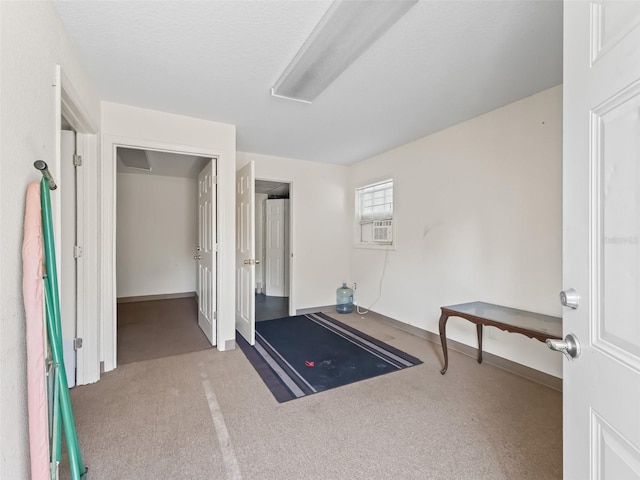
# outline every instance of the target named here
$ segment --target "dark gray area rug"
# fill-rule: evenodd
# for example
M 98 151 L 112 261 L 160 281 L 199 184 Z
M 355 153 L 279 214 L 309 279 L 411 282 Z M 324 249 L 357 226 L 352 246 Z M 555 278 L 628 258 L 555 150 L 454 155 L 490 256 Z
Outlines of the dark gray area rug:
M 237 338 L 239 346 L 279 402 L 283 402 L 417 365 L 422 361 L 321 313 L 315 313 L 266 321 L 256 324 L 256 344 L 252 347 L 241 336 Z

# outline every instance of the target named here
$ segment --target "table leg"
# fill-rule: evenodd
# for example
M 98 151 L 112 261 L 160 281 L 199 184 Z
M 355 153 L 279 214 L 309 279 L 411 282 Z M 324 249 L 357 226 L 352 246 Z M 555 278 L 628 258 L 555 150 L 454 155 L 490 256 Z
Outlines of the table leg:
M 482 363 L 482 344 L 483 330 L 483 326 L 480 322 L 475 325 L 477 326 L 478 346 L 478 357 L 477 361 L 478 363 Z
M 444 356 L 444 368 L 439 372 L 443 375 L 445 374 L 448 368 L 448 353 L 446 339 L 446 323 L 448 318 L 447 314 L 443 312 L 439 320 L 439 330 L 441 342 L 442 347 Z

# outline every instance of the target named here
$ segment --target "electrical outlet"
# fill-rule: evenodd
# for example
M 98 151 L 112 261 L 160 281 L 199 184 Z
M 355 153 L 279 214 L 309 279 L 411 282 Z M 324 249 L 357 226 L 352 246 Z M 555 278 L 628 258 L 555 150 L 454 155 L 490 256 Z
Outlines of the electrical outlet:
M 353 290 L 357 290 L 357 284 L 355 281 L 353 284 Z

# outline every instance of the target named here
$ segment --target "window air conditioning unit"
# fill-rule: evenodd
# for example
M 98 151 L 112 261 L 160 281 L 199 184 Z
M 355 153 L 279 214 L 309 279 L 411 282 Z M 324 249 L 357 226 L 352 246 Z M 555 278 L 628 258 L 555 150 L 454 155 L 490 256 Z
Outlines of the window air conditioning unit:
M 373 242 L 378 243 L 385 243 L 389 244 L 392 243 L 392 220 L 384 220 L 380 221 L 373 221 Z

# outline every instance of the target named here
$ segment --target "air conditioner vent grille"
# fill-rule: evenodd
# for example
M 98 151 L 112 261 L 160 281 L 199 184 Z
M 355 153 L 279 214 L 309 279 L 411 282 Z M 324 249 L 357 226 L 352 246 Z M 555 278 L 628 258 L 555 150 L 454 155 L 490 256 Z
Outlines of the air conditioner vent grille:
M 392 220 L 383 220 L 379 221 L 373 221 L 373 241 L 379 243 L 392 243 Z

